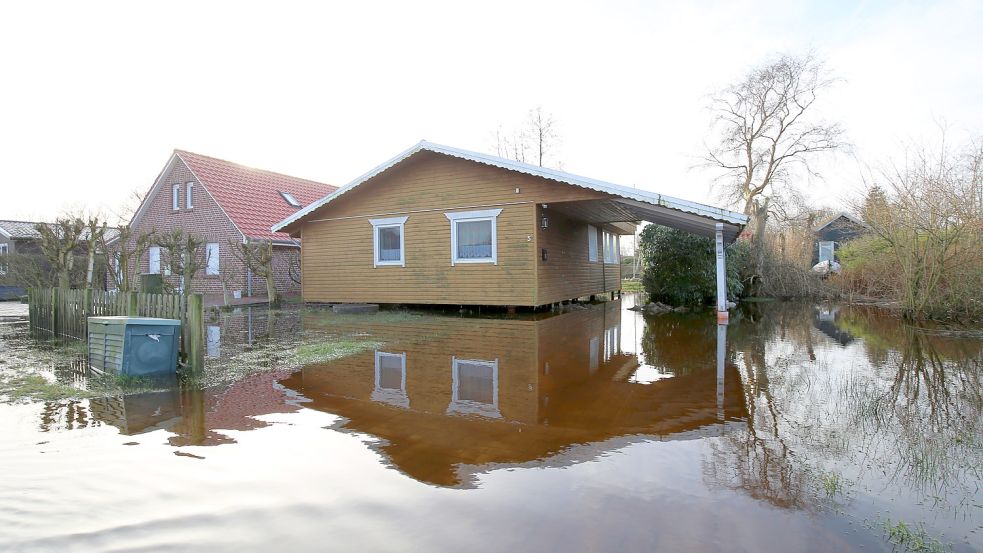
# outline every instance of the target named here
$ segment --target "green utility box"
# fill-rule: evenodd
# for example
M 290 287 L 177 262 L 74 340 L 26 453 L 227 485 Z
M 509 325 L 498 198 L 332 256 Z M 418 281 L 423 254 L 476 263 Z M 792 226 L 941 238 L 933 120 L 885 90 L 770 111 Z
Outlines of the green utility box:
M 96 371 L 134 376 L 155 375 L 176 372 L 180 326 L 180 320 L 171 319 L 117 316 L 88 317 L 88 340 L 89 364 Z

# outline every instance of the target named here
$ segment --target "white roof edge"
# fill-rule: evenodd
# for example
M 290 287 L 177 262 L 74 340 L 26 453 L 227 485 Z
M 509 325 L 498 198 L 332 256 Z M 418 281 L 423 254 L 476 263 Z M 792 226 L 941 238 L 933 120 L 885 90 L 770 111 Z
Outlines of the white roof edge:
M 841 211 L 820 226 L 816 228 L 815 233 L 827 227 L 835 222 L 842 217 L 847 219 L 857 224 L 866 228 L 870 228 L 870 226 L 864 221 L 845 211 Z
M 273 233 L 279 231 L 375 176 L 422 150 L 438 153 L 569 184 L 697 215 L 735 225 L 745 225 L 749 221 L 746 215 L 716 207 L 581 176 L 489 155 L 432 143 L 422 140 L 420 142 L 355 179 L 331 194 L 314 202 L 272 227 Z
M 0 227 L 0 235 L 1 235 L 6 238 L 11 238 L 12 235 L 2 227 Z

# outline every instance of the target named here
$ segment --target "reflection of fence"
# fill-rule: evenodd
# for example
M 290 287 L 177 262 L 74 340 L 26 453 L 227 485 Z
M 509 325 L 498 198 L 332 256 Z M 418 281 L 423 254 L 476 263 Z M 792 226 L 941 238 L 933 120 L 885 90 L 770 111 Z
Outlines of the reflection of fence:
M 182 295 L 176 294 L 157 294 L 109 292 L 88 289 L 30 288 L 28 292 L 30 329 L 32 336 L 46 338 L 66 338 L 80 340 L 87 340 L 87 322 L 89 316 L 123 316 L 168 318 L 181 320 L 180 353 L 195 368 L 202 366 L 204 355 L 203 298 L 201 294 Z

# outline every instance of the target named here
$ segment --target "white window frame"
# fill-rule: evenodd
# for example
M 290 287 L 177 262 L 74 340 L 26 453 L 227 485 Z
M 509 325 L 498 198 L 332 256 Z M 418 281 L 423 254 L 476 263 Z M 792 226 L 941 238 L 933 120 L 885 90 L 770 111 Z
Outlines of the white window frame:
M 462 264 L 493 264 L 497 265 L 497 218 L 503 210 L 499 208 L 497 209 L 474 211 L 454 212 L 444 213 L 451 224 L 451 265 Z M 479 222 L 482 221 L 491 221 L 491 257 L 487 258 L 472 258 L 462 259 L 457 257 L 457 229 L 458 223 L 465 222 Z
M 831 263 L 835 261 L 835 241 L 818 241 L 818 258 L 819 262 L 825 261 L 823 258 L 823 253 L 824 245 L 828 245 L 829 253 L 830 255 L 829 260 Z
M 588 233 L 588 262 L 598 262 L 598 237 L 597 228 L 592 225 L 587 225 Z
M 398 217 L 380 219 L 370 219 L 369 221 L 373 228 L 373 267 L 394 266 L 405 267 L 405 226 L 408 216 Z M 399 228 L 400 234 L 400 259 L 397 261 L 385 260 L 380 260 L 380 244 L 379 242 L 380 230 L 386 228 Z
M 161 274 L 161 250 L 160 246 L 152 246 L 148 248 L 148 273 L 155 274 Z
M 394 353 L 379 351 L 375 351 L 374 357 L 375 375 L 374 388 L 370 398 L 374 401 L 377 401 L 404 408 L 409 408 L 409 400 L 406 390 L 406 353 Z M 400 389 L 381 388 L 381 361 L 385 358 L 398 358 L 400 362 L 401 376 Z
M 499 360 L 485 360 L 459 359 L 452 356 L 452 399 L 447 409 L 448 414 L 456 413 L 460 414 L 477 415 L 492 418 L 501 418 L 499 406 Z M 493 404 L 488 404 L 471 400 L 462 400 L 459 396 L 460 379 L 459 375 L 461 363 L 486 366 L 492 368 Z
M 172 210 L 176 211 L 180 210 L 180 184 L 172 184 Z
M 7 259 L 6 258 L 9 253 L 9 245 L 6 243 L 0 243 L 0 275 L 4 275 L 7 273 L 8 269 Z
M 206 276 L 216 276 L 221 274 L 220 254 L 221 255 L 219 243 L 206 243 L 206 268 L 205 272 Z
M 193 195 L 194 187 L 194 182 L 186 182 L 186 189 L 185 193 L 186 197 L 186 201 L 185 203 L 187 209 L 193 209 L 194 207 Z
M 619 244 L 618 235 L 605 231 L 603 233 L 603 258 L 605 264 L 618 264 L 619 260 Z
M 615 355 L 620 354 L 620 325 L 615 325 L 605 330 L 604 337 L 604 361 L 609 362 Z

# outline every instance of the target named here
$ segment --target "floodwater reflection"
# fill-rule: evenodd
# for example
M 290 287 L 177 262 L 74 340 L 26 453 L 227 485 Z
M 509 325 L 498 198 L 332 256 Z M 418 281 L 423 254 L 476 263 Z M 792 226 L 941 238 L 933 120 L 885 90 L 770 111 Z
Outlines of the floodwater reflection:
M 977 335 L 914 327 L 874 309 L 847 306 L 776 303 L 742 305 L 727 326 L 717 326 L 711 313 L 673 313 L 651 316 L 629 310 L 636 298 L 574 308 L 564 313 L 513 317 L 466 317 L 426 313 L 383 312 L 370 317 L 338 317 L 318 308 L 275 312 L 250 309 L 220 316 L 209 335 L 211 376 L 198 386 L 170 386 L 117 397 L 44 403 L 37 413 L 37 436 L 112 427 L 124 436 L 161 435 L 168 449 L 219 445 L 215 450 L 195 449 L 200 464 L 215 462 L 206 451 L 222 451 L 231 466 L 247 466 L 254 460 L 235 456 L 253 436 L 294 436 L 278 425 L 315 418 L 321 425 L 305 431 L 302 443 L 281 444 L 295 454 L 351 439 L 367 457 L 325 455 L 301 474 L 284 476 L 289 487 L 304 488 L 323 477 L 326 488 L 350 489 L 332 496 L 331 508 L 348 509 L 352 487 L 395 491 L 409 506 L 425 497 L 435 514 L 456 522 L 461 505 L 444 505 L 429 493 L 447 493 L 443 488 L 493 489 L 507 503 L 562 501 L 571 485 L 586 494 L 584 505 L 624 505 L 628 498 L 641 498 L 637 511 L 592 512 L 589 540 L 599 550 L 615 550 L 623 543 L 645 544 L 662 535 L 676 535 L 673 542 L 710 550 L 723 542 L 684 524 L 688 520 L 740 529 L 745 550 L 786 550 L 784 541 L 770 538 L 778 529 L 794 533 L 800 544 L 824 543 L 827 550 L 892 550 L 880 533 L 886 523 L 903 520 L 959 551 L 981 550 L 983 491 L 983 340 Z M 286 366 L 297 343 L 320 344 L 344 338 L 372 345 L 346 357 L 297 368 Z M 541 531 L 558 535 L 578 531 L 582 519 L 564 520 L 572 506 L 555 504 Z M 442 497 L 468 498 L 470 510 L 480 510 L 489 496 L 470 491 Z M 484 510 L 490 527 L 511 528 L 518 519 Z M 518 488 L 504 487 L 502 474 L 527 469 Z M 648 515 L 670 507 L 686 514 L 672 523 Z M 356 510 L 365 524 L 386 522 L 374 510 Z M 209 495 L 208 486 L 186 490 L 190 502 Z M 575 482 L 557 480 L 577 467 L 585 468 Z
M 280 382 L 311 401 L 303 406 L 343 416 L 342 428 L 383 439 L 379 448 L 394 467 L 420 481 L 446 486 L 468 484 L 471 471 L 543 460 L 546 466 L 570 463 L 569 457 L 555 455 L 577 444 L 577 459 L 588 460 L 604 453 L 604 441 L 628 435 L 637 439 L 685 439 L 712 434 L 723 420 L 741 420 L 745 415 L 736 367 L 724 368 L 734 386 L 719 389 L 715 353 L 715 330 L 710 333 L 709 354 L 672 378 L 650 384 L 640 383 L 633 378 L 641 366 L 637 353 L 622 351 L 622 314 L 620 301 L 537 320 L 432 317 L 410 329 L 362 328 L 374 336 L 392 336 L 382 351 L 369 351 L 326 364 L 306 367 Z

